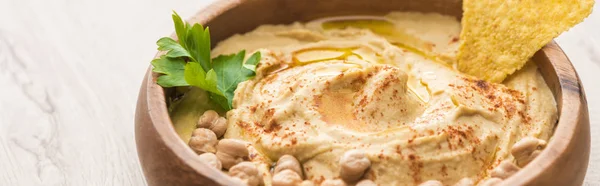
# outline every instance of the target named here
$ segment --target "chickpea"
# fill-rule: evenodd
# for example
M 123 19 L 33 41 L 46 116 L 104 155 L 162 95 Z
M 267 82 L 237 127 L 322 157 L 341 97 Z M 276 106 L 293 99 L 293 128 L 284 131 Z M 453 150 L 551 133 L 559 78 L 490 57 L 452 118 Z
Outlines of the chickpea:
M 223 169 L 229 169 L 233 166 L 243 161 L 243 158 L 237 158 L 226 153 L 216 151 L 218 152 L 216 154 L 217 158 L 221 161 Z
M 301 177 L 294 171 L 290 169 L 286 169 L 274 174 L 272 181 L 272 185 L 275 186 L 294 186 L 298 185 L 303 181 Z
M 200 128 L 198 128 L 193 131 L 192 136 L 188 144 L 196 153 L 200 154 L 208 152 L 214 153 L 216 151 L 215 146 L 216 145 L 218 141 L 216 136 L 214 132 L 208 129 Z
M 216 133 L 216 135 L 219 137 L 223 136 L 225 133 L 227 129 L 227 121 L 224 117 L 220 117 L 214 122 L 215 123 L 208 128 L 212 130 Z
M 518 160 L 517 161 L 517 165 L 521 167 L 523 167 L 525 166 L 535 159 L 542 151 L 540 150 L 535 150 L 529 155 L 530 156 L 526 158 L 522 158 Z
M 211 153 L 204 153 L 199 156 L 199 157 L 203 162 L 219 170 L 223 169 L 222 168 L 222 164 L 221 163 L 218 159 L 215 154 Z
M 236 183 L 233 185 L 247 185 L 246 182 L 241 179 L 237 177 L 231 177 L 231 179 Z M 225 172 L 226 174 L 228 173 L 226 172 Z
M 477 185 L 479 186 L 494 186 L 500 184 L 503 180 L 499 178 L 488 178 L 488 179 L 481 181 L 481 183 Z
M 441 181 L 433 180 L 429 180 L 425 182 L 424 182 L 418 185 L 421 186 L 444 186 L 443 183 L 439 182 Z
M 245 157 L 248 156 L 249 152 L 247 148 L 246 147 L 246 142 L 240 140 L 234 139 L 223 139 L 218 142 L 217 146 L 217 150 L 228 154 L 241 157 Z
M 315 185 L 312 181 L 308 180 L 304 180 L 306 181 L 302 181 L 299 185 L 300 186 L 315 186 Z
M 243 159 L 249 156 L 249 152 L 246 146 L 245 142 L 239 140 L 231 139 L 223 139 L 218 142 L 217 146 L 217 150 L 216 157 L 221 161 L 223 168 L 228 169 L 237 164 L 245 160 Z
M 504 160 L 497 166 L 499 167 L 494 168 L 491 173 L 491 177 L 505 179 L 513 175 L 518 171 L 521 169 L 515 165 L 515 164 L 508 160 Z
M 360 181 L 354 186 L 377 186 L 377 184 L 371 180 L 365 179 Z
M 328 179 L 324 181 L 319 185 L 322 186 L 347 186 L 347 184 L 343 181 L 339 179 Z
M 211 130 L 215 133 L 217 137 L 220 137 L 226 132 L 227 126 L 226 122 L 228 121 L 223 117 L 220 117 L 216 111 L 212 110 L 208 110 L 203 113 L 203 114 L 199 119 L 197 125 L 198 128 L 206 128 Z
M 472 186 L 474 185 L 474 181 L 472 179 L 468 178 L 463 178 L 460 180 L 455 184 L 453 185 L 456 186 Z
M 517 164 L 519 167 L 523 167 L 533 160 L 538 155 L 540 154 L 542 149 L 546 146 L 546 141 L 533 137 L 525 137 L 513 145 L 512 150 L 511 148 L 511 153 L 516 160 Z
M 295 172 L 302 178 L 303 176 L 301 165 L 298 160 L 294 157 L 290 155 L 284 155 L 280 157 L 275 167 L 274 172 L 276 174 L 284 170 L 291 170 Z
M 257 186 L 259 185 L 261 181 L 261 177 L 258 169 L 253 163 L 249 162 L 242 162 L 232 166 L 229 170 L 229 175 L 233 177 L 239 178 L 241 180 L 249 186 Z
M 200 128 L 207 128 L 211 125 L 213 121 L 220 117 L 218 113 L 216 111 L 212 110 L 207 110 L 201 115 L 197 123 L 197 127 Z
M 352 183 L 357 181 L 361 179 L 366 170 L 371 166 L 370 160 L 366 156 L 366 152 L 359 150 L 350 150 L 343 155 L 340 160 L 340 176 L 344 181 Z

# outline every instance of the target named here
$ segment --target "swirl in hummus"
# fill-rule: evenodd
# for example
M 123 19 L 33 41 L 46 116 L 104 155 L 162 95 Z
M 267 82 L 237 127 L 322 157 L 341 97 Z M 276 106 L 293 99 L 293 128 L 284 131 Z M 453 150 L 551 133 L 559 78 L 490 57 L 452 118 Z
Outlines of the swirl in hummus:
M 287 25 L 264 25 L 248 33 L 233 36 L 217 45 L 213 51 L 214 55 L 233 53 L 240 50 L 260 51 L 263 57 L 257 68 L 255 78 L 238 85 L 233 102 L 234 109 L 227 113 L 227 131 L 224 137 L 250 141 L 250 160 L 261 165 L 266 180 L 271 177 L 268 168 L 282 156 L 288 154 L 297 158 L 301 164 L 306 179 L 318 183 L 338 177 L 340 156 L 352 149 L 364 150 L 372 164 L 364 176 L 380 185 L 414 185 L 430 180 L 437 180 L 445 184 L 453 184 L 466 177 L 476 181 L 489 177 L 492 170 L 504 160 L 515 160 L 509 149 L 524 137 L 534 137 L 546 141 L 551 137 L 557 117 L 556 105 L 552 94 L 532 61 L 501 84 L 491 83 L 460 73 L 452 67 L 457 49 L 460 24 L 455 18 L 436 14 L 394 12 L 385 16 L 356 22 L 323 20 Z

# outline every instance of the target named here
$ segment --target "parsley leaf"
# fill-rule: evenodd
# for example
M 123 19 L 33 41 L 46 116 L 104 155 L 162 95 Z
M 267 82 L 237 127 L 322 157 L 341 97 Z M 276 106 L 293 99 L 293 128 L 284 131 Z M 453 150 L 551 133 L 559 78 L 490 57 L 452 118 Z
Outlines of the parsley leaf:
M 185 41 L 187 41 L 187 27 L 189 27 L 189 24 L 183 22 L 183 19 L 175 12 L 174 11 L 172 17 L 174 24 L 177 37 L 180 42 L 181 46 L 183 46 L 183 48 L 186 48 L 186 44 Z
M 187 42 L 186 40 L 187 49 L 190 53 L 192 58 L 200 64 L 205 71 L 209 71 L 211 69 L 210 50 L 211 45 L 210 40 L 210 33 L 208 28 L 204 29 L 202 25 L 196 24 L 188 29 Z
M 261 56 L 260 52 L 255 52 L 254 54 L 250 56 L 244 64 L 244 66 L 245 68 L 254 72 L 255 72 L 256 67 L 259 62 L 260 62 Z M 253 76 L 255 75 L 254 73 Z
M 210 100 L 219 105 L 224 109 L 226 110 L 230 110 L 232 109 L 232 105 L 229 103 L 228 99 L 221 95 L 213 94 L 215 93 L 210 93 L 209 96 Z
M 258 52 L 254 53 L 247 61 L 248 67 L 244 66 L 245 51 L 243 50 L 237 54 L 231 55 L 222 55 L 217 57 L 213 59 L 213 66 L 217 75 L 217 89 L 222 92 L 224 96 L 227 100 L 229 105 L 232 105 L 233 96 L 238 84 L 251 78 L 255 76 L 255 72 L 254 69 L 260 58 L 260 53 Z
M 162 38 L 157 41 L 157 45 L 159 46 L 158 50 L 163 51 L 168 51 L 166 55 L 166 56 L 171 58 L 184 57 L 190 57 L 190 55 L 187 50 L 174 40 L 173 39 L 168 37 L 163 37 L 165 38 Z
M 201 24 L 195 24 L 191 27 L 188 23 L 184 23 L 180 16 L 176 13 L 172 15 L 175 27 L 176 33 L 179 40 L 179 47 L 169 45 L 169 48 L 165 47 L 163 48 L 170 49 L 174 48 L 173 52 L 175 56 L 175 54 L 179 54 L 181 48 L 186 50 L 185 57 L 190 57 L 192 61 L 198 62 L 202 67 L 205 72 L 211 70 L 210 47 L 211 47 L 210 34 L 208 27 L 204 28 Z M 163 43 L 167 43 L 171 44 L 176 43 L 173 39 L 166 37 L 160 39 L 159 42 Z M 178 57 L 182 57 L 185 55 L 177 56 Z
M 185 70 L 184 75 L 185 81 L 189 83 L 190 85 L 195 86 L 210 92 L 220 95 L 223 95 L 217 88 L 217 76 L 214 70 L 212 68 L 207 74 L 203 69 L 199 63 L 194 62 L 190 62 L 185 65 Z
M 152 61 L 153 68 L 153 72 L 164 74 L 158 78 L 157 83 L 163 87 L 188 86 L 196 86 L 208 92 L 211 100 L 227 110 L 232 109 L 232 103 L 235 90 L 238 84 L 255 76 L 255 69 L 261 57 L 259 52 L 253 53 L 244 64 L 245 51 L 241 51 L 236 54 L 219 56 L 211 60 L 211 51 L 210 30 L 199 24 L 190 25 L 184 22 L 178 14 L 174 12 L 172 16 L 178 41 L 168 37 L 161 38 L 157 42 L 158 50 L 167 52 L 156 59 Z
M 187 86 L 189 85 L 184 78 L 184 71 L 186 63 L 183 59 L 177 58 L 169 58 L 163 55 L 159 58 L 152 61 L 153 68 L 153 72 L 161 73 L 166 75 L 158 77 L 157 83 L 163 87 Z

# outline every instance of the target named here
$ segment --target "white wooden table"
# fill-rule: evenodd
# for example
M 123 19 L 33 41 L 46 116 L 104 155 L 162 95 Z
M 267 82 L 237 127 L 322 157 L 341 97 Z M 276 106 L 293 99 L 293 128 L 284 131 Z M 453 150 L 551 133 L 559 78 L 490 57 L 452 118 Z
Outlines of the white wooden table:
M 170 14 L 174 9 L 184 17 L 192 16 L 196 11 L 214 0 L 52 0 L 0 0 L 0 185 L 145 185 L 135 148 L 133 121 L 138 90 L 145 71 L 156 50 L 155 41 L 159 38 L 170 34 L 173 30 Z M 588 98 L 592 133 L 592 152 L 585 185 L 600 185 L 600 6 L 596 5 L 594 14 L 581 24 L 556 39 L 573 62 L 583 81 Z

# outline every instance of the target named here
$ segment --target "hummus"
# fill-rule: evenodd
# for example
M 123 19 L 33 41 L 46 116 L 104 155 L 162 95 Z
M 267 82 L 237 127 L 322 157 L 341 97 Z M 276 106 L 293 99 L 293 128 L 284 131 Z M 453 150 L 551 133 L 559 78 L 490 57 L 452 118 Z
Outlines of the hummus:
M 453 184 L 464 178 L 479 180 L 489 177 L 490 171 L 504 160 L 513 160 L 510 149 L 514 143 L 527 136 L 547 140 L 551 137 L 557 118 L 557 108 L 552 94 L 533 61 L 500 84 L 490 83 L 459 72 L 453 67 L 461 24 L 454 18 L 437 14 L 406 13 L 394 12 L 381 17 L 330 19 L 287 25 L 263 25 L 251 32 L 233 36 L 217 45 L 212 56 L 234 53 L 241 50 L 260 51 L 263 57 L 257 68 L 256 77 L 239 85 L 235 93 L 232 110 L 227 113 L 228 128 L 224 138 L 241 139 L 252 143 L 250 159 L 267 170 L 281 156 L 287 154 L 294 156 L 301 162 L 306 179 L 319 183 L 339 176 L 339 158 L 349 149 L 363 149 L 372 163 L 365 176 L 380 185 L 414 185 L 433 179 L 446 184 Z M 269 177 L 269 171 L 265 171 L 265 177 Z

